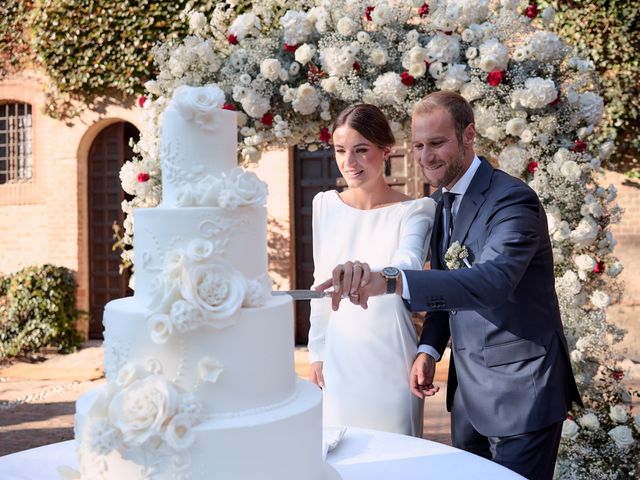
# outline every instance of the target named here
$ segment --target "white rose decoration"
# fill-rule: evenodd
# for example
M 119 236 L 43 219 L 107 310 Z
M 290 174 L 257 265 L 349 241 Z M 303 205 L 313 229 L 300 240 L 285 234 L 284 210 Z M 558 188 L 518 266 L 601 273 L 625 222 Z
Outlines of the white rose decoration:
M 608 434 L 614 441 L 617 447 L 621 449 L 625 449 L 632 445 L 633 445 L 634 441 L 631 429 L 626 426 L 617 426 L 609 431 Z
M 610 407 L 609 417 L 616 423 L 622 423 L 626 422 L 628 418 L 628 414 L 625 408 L 621 405 L 617 405 Z
M 557 91 L 553 80 L 536 77 L 525 80 L 525 89 L 521 89 L 515 90 L 512 94 L 512 100 L 517 105 L 519 104 L 526 108 L 530 108 L 535 109 L 542 108 L 553 102 L 557 97 Z
M 355 32 L 356 28 L 356 24 L 351 18 L 347 17 L 341 17 L 338 21 L 336 26 L 337 30 L 340 35 L 347 36 L 351 35 Z
M 568 439 L 572 440 L 576 439 L 579 433 L 579 427 L 576 422 L 570 419 L 567 419 L 563 422 L 561 436 Z
M 312 60 L 313 56 L 315 55 L 316 49 L 313 45 L 310 45 L 305 43 L 295 50 L 295 60 L 299 63 L 303 65 L 307 63 Z
M 240 167 L 235 167 L 230 173 L 224 176 L 224 184 L 220 198 L 220 205 L 224 208 L 235 208 L 239 206 L 260 206 L 266 204 L 268 192 L 268 187 L 254 172 L 246 171 Z
M 162 314 L 154 314 L 149 317 L 148 322 L 149 328 L 151 332 L 151 338 L 154 343 L 159 344 L 163 344 L 167 342 L 172 332 L 172 324 L 169 316 Z
M 571 232 L 570 239 L 578 246 L 587 247 L 593 244 L 597 237 L 598 231 L 598 226 L 592 218 L 586 217 L 581 220 L 576 229 Z
M 123 443 L 130 447 L 139 447 L 153 437 L 162 435 L 163 427 L 175 413 L 177 408 L 178 394 L 174 387 L 165 377 L 158 375 L 150 375 L 145 378 L 135 381 L 114 396 L 109 406 L 109 417 L 111 424 L 121 432 Z
M 529 50 L 533 58 L 542 62 L 550 62 L 557 58 L 561 51 L 561 43 L 557 34 L 545 31 L 537 31 L 529 38 Z
M 175 450 L 183 450 L 189 448 L 195 442 L 195 434 L 188 416 L 183 414 L 178 414 L 173 417 L 166 429 L 164 437 L 165 440 L 168 445 Z
M 243 110 L 250 116 L 254 118 L 262 118 L 263 115 L 268 112 L 270 108 L 270 104 L 267 98 L 263 97 L 253 90 L 244 91 L 244 94 L 240 100 Z
M 190 121 L 194 123 L 204 130 L 211 131 L 216 129 L 220 120 L 220 109 L 224 103 L 225 94 L 215 83 L 201 87 L 180 86 L 175 91 L 171 103 L 176 110 L 180 113 L 185 120 Z
M 576 257 L 574 261 L 580 270 L 587 271 L 592 271 L 596 264 L 596 261 L 590 256 L 585 254 L 581 254 Z
M 371 52 L 369 56 L 369 62 L 377 66 L 385 65 L 388 59 L 387 54 L 385 50 L 378 48 L 374 48 Z
M 505 148 L 499 155 L 499 163 L 501 169 L 515 176 L 520 176 L 527 166 L 529 154 L 527 150 L 515 144 L 513 144 Z
M 505 130 L 508 135 L 516 136 L 519 137 L 523 132 L 527 126 L 527 123 L 525 119 L 518 117 L 509 120 L 506 125 Z
M 603 309 L 607 307 L 610 303 L 610 299 L 609 295 L 602 291 L 597 290 L 592 293 L 590 299 L 593 305 L 598 308 Z
M 578 418 L 578 423 L 584 428 L 594 431 L 600 429 L 600 423 L 597 416 L 593 413 L 588 413 Z
M 218 328 L 226 327 L 233 322 L 232 317 L 241 306 L 245 293 L 245 280 L 241 273 L 228 263 L 221 260 L 212 260 L 204 265 L 197 265 L 185 270 L 180 287 L 180 291 L 184 299 L 200 310 L 206 323 L 211 326 Z
M 271 81 L 276 81 L 279 79 L 280 71 L 282 70 L 282 66 L 278 60 L 274 58 L 270 58 L 262 61 L 260 65 L 260 73 L 266 78 Z

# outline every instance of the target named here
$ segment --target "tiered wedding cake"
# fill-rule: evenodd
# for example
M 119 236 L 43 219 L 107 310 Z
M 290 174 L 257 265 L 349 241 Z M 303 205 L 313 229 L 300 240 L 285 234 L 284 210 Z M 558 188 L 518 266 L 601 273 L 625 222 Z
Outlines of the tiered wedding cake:
M 322 459 L 321 393 L 314 385 L 298 379 L 294 371 L 292 298 L 272 296 L 267 270 L 265 186 L 255 174 L 236 167 L 236 113 L 222 109 L 224 94 L 215 84 L 204 87 L 179 87 L 163 115 L 160 137 L 163 195 L 160 207 L 135 211 L 135 296 L 110 302 L 104 310 L 105 368 L 108 384 L 83 396 L 77 403 L 76 426 L 82 478 L 126 479 L 325 480 L 339 477 Z

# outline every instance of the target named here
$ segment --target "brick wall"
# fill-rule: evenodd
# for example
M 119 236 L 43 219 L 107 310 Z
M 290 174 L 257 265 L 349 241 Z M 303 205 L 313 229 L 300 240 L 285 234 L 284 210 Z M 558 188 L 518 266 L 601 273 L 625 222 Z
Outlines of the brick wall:
M 99 112 L 87 110 L 69 123 L 56 120 L 44 114 L 44 90 L 45 78 L 36 72 L 26 71 L 0 80 L 0 101 L 29 103 L 32 107 L 33 129 L 33 178 L 27 182 L 0 185 L 0 223 L 2 230 L 0 237 L 0 273 L 10 273 L 30 265 L 49 263 L 69 268 L 77 272 L 79 285 L 78 302 L 80 308 L 87 309 L 89 285 L 88 265 L 87 202 L 86 182 L 88 153 L 92 142 L 100 131 L 113 122 L 128 121 L 140 127 L 140 110 L 106 99 Z

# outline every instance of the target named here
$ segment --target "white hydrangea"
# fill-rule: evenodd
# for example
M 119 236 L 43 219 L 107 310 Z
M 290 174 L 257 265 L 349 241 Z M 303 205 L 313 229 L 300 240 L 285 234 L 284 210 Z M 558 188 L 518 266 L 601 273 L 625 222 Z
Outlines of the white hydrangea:
M 517 144 L 513 144 L 503 149 L 499 156 L 499 164 L 501 169 L 512 175 L 519 177 L 527 166 L 529 158 L 529 151 Z
M 577 275 L 573 270 L 567 270 L 562 276 L 556 278 L 556 288 L 558 292 L 562 291 L 565 296 L 570 297 L 576 296 L 580 292 L 582 287 Z
M 247 90 L 240 100 L 243 109 L 250 117 L 257 118 L 262 118 L 263 115 L 269 111 L 270 107 L 269 99 L 262 96 L 253 90 Z
M 331 47 L 320 50 L 320 60 L 324 71 L 325 71 L 331 76 L 335 76 L 340 77 L 348 75 L 352 71 L 356 53 L 353 49 L 348 46 L 339 48 Z
M 400 76 L 394 72 L 388 72 L 379 76 L 374 83 L 373 93 L 376 97 L 379 104 L 382 105 L 392 105 L 403 101 L 407 94 L 407 87 L 402 84 Z
M 456 34 L 448 35 L 438 32 L 429 42 L 426 46 L 426 50 L 428 58 L 431 63 L 438 61 L 445 63 L 454 63 L 458 61 L 460 52 L 459 36 Z
M 531 55 L 533 58 L 542 62 L 551 62 L 557 58 L 561 53 L 561 43 L 558 35 L 552 32 L 544 31 L 537 31 L 530 36 L 528 44 Z
M 495 38 L 491 38 L 481 44 L 479 48 L 480 58 L 479 66 L 483 71 L 488 72 L 496 70 L 506 70 L 508 65 L 509 57 L 508 47 Z
M 316 89 L 310 83 L 304 83 L 297 88 L 296 91 L 292 106 L 295 111 L 303 115 L 309 115 L 315 112 L 321 101 L 320 97 Z
M 288 10 L 280 20 L 280 25 L 284 28 L 283 38 L 284 42 L 289 45 L 298 45 L 304 43 L 311 34 L 312 32 L 312 24 L 307 15 L 307 13 L 298 11 Z
M 557 98 L 558 93 L 552 79 L 545 79 L 538 77 L 533 77 L 526 80 L 524 89 L 517 89 L 512 94 L 512 100 L 515 105 L 520 105 L 524 107 L 533 109 L 542 108 L 551 103 Z
M 229 28 L 228 32 L 239 40 L 241 40 L 249 35 L 253 36 L 257 36 L 261 28 L 260 19 L 252 12 L 238 15 Z
M 590 247 L 596 239 L 598 234 L 598 224 L 590 217 L 584 217 L 577 226 L 571 233 L 570 239 L 579 247 Z
M 592 125 L 596 125 L 601 121 L 604 111 L 604 101 L 602 97 L 593 92 L 586 92 L 579 95 L 579 104 L 580 114 L 587 124 Z
M 525 118 L 517 117 L 509 120 L 506 124 L 505 130 L 508 135 L 516 136 L 518 137 L 523 133 L 527 126 L 527 122 Z
M 198 31 L 207 25 L 207 20 L 205 16 L 202 12 L 196 12 L 191 12 L 189 19 L 189 29 L 194 32 Z
M 582 173 L 582 170 L 578 163 L 572 160 L 567 160 L 561 165 L 560 169 L 560 173 L 568 180 L 572 182 L 576 182 L 579 181 Z
M 469 76 L 466 70 L 466 65 L 462 64 L 449 65 L 445 76 L 436 82 L 436 85 L 439 90 L 443 90 L 458 91 L 462 86 L 462 85 L 470 80 Z
M 378 2 L 371 14 L 372 21 L 379 25 L 383 25 L 387 24 L 393 20 L 393 8 L 385 2 Z

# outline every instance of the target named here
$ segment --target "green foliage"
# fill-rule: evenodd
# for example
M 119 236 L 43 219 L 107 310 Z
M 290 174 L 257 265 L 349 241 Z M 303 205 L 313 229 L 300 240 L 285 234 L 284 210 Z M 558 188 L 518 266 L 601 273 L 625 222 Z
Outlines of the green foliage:
M 32 8 L 32 1 L 28 0 L 3 0 L 0 4 L 0 79 L 18 69 L 25 64 L 31 59 L 31 50 L 29 44 L 28 36 L 26 32 L 29 22 L 30 12 Z
M 180 14 L 189 2 L 182 0 L 171 1 L 127 0 L 112 2 L 99 2 L 80 0 L 41 0 L 36 4 L 32 21 L 33 29 L 33 45 L 38 59 L 54 82 L 59 92 L 83 99 L 88 102 L 112 88 L 129 96 L 143 92 L 143 83 L 153 75 L 152 47 L 177 35 L 184 35 L 186 27 L 185 22 L 180 20 Z
M 0 358 L 26 354 L 36 352 L 43 347 L 54 347 L 63 352 L 73 351 L 80 345 L 81 337 L 75 326 L 80 314 L 76 307 L 76 294 L 77 284 L 72 272 L 67 268 L 48 265 L 36 267 L 28 267 L 0 281 L 0 289 L 6 289 L 0 299 Z
M 602 94 L 605 99 L 605 116 L 602 127 L 602 137 L 614 138 L 618 152 L 610 161 L 608 167 L 623 171 L 640 164 L 640 90 L 640 2 L 624 0 L 585 0 L 561 1 L 556 0 L 543 3 L 552 5 L 556 10 L 556 18 L 553 28 L 564 38 L 578 48 L 582 54 L 592 59 L 600 77 Z

